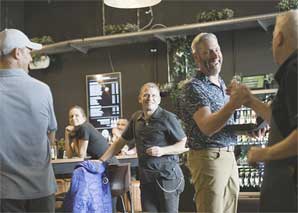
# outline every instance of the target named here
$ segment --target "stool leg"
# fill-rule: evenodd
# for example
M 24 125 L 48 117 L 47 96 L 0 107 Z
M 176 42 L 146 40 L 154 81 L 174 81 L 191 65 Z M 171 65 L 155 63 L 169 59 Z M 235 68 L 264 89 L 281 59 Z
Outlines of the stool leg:
M 122 205 L 123 209 L 123 212 L 126 213 L 127 212 L 125 206 L 124 200 L 122 195 L 120 195 Z
M 128 191 L 129 198 L 130 202 L 131 209 L 131 213 L 134 213 L 134 207 L 133 202 L 133 198 L 130 191 Z

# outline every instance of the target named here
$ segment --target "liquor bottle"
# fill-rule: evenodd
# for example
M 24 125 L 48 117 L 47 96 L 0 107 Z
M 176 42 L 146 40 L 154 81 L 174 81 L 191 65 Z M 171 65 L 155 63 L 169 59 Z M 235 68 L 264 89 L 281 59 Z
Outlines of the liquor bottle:
M 244 175 L 243 170 L 244 169 L 240 168 L 239 173 L 239 184 L 241 189 L 243 189 L 244 185 Z
M 239 124 L 244 124 L 245 120 L 244 114 L 244 110 L 242 108 L 240 111 Z
M 259 172 L 256 172 L 255 175 L 255 185 L 256 191 L 260 191 L 260 179 Z
M 256 187 L 255 176 L 256 178 L 255 173 L 253 169 L 251 171 L 250 178 L 249 183 L 250 181 L 250 188 L 251 190 L 249 191 L 256 191 Z
M 240 114 L 241 110 L 237 109 L 234 114 L 234 118 L 235 124 L 240 124 Z
M 257 116 L 255 111 L 253 110 L 251 110 L 251 123 L 252 123 L 256 124 L 256 120 Z
M 260 175 L 259 187 L 261 188 L 261 187 L 263 180 L 264 172 L 265 171 L 261 170 Z
M 245 169 L 244 180 L 244 188 L 243 186 L 244 190 L 245 191 L 249 191 L 250 185 L 250 181 L 249 183 L 250 179 L 250 174 L 249 170 Z
M 57 158 L 57 148 L 55 143 L 53 144 L 51 144 L 51 151 L 50 155 L 51 153 L 51 158 L 52 160 L 56 160 Z

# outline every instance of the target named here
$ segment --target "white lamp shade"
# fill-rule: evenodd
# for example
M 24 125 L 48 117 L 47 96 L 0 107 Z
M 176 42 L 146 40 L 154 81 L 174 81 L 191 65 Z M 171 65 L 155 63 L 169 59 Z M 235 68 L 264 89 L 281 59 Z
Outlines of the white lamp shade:
M 132 9 L 148 7 L 153 6 L 161 2 L 161 0 L 104 0 L 104 3 L 109 6 L 111 7 L 125 9 Z

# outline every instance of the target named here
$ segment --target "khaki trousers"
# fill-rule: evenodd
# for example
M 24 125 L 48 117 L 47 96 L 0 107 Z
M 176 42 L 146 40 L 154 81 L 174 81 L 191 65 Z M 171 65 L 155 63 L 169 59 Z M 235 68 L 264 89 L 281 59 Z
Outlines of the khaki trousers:
M 195 192 L 195 199 L 196 207 L 198 212 L 223 213 L 236 213 L 239 193 L 239 180 L 237 164 L 233 152 L 223 151 L 217 151 L 204 149 L 202 150 L 191 150 L 188 155 L 188 164 L 192 177 L 192 183 L 194 184 Z

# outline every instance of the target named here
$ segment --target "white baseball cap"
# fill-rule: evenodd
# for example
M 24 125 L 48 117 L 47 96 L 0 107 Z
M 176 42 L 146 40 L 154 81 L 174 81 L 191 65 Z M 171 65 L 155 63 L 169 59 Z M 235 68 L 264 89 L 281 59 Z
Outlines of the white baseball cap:
M 29 39 L 24 33 L 16 29 L 6 29 L 0 32 L 0 55 L 6 55 L 10 53 L 13 49 L 18 48 L 24 48 L 26 47 L 35 50 L 40 50 L 42 47 L 42 45 L 38 43 L 32 42 Z

